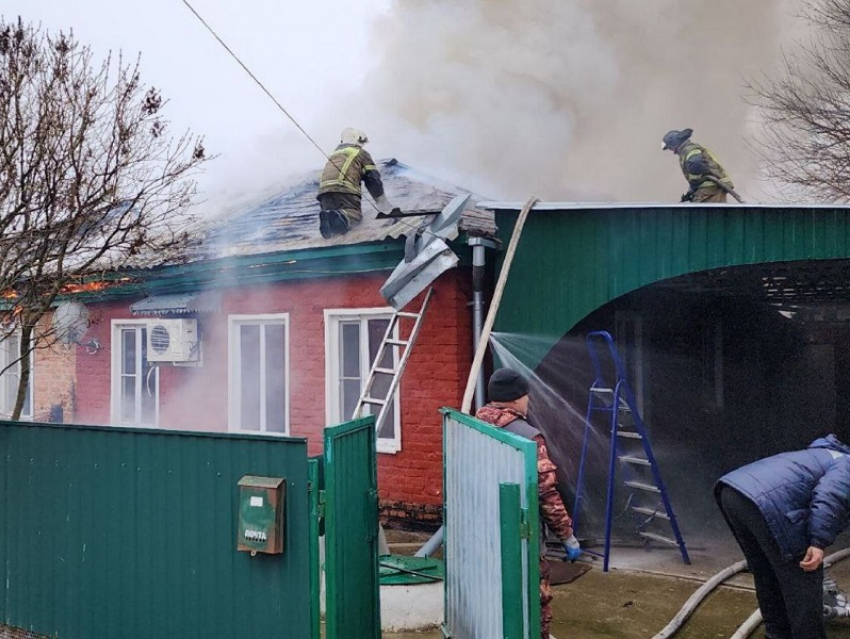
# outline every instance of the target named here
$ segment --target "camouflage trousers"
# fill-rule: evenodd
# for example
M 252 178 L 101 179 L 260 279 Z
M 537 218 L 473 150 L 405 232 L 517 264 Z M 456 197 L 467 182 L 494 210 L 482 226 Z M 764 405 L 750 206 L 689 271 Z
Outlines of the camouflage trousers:
M 353 227 L 362 220 L 361 204 L 361 197 L 352 194 L 344 193 L 326 193 L 318 196 L 320 206 L 323 211 L 338 210 L 348 221 L 349 227 Z
M 550 582 L 550 566 L 545 556 L 541 555 L 539 563 L 540 581 L 540 597 L 541 639 L 549 639 L 549 633 L 553 615 L 551 605 L 553 598 Z
M 692 202 L 695 203 L 701 202 L 710 203 L 725 203 L 727 200 L 727 193 L 718 187 L 700 187 L 694 194 Z

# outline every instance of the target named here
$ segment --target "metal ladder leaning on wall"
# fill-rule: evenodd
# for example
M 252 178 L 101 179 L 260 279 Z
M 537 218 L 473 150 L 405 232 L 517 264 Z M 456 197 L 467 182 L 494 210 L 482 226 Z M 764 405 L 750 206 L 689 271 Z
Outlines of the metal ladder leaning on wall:
M 625 477 L 622 483 L 630 491 L 627 501 L 627 510 L 636 518 L 637 532 L 647 545 L 653 541 L 678 547 L 685 564 L 691 564 L 690 559 L 656 460 L 633 392 L 627 380 L 625 366 L 610 334 L 604 330 L 587 334 L 587 343 L 596 378 L 590 388 L 573 514 L 575 525 L 581 504 L 585 463 L 589 438 L 593 435 L 592 418 L 598 414 L 608 415 L 610 422 L 610 450 L 606 502 L 605 537 L 603 559 L 603 571 L 608 572 L 614 507 L 616 474 L 618 463 L 622 466 Z M 613 364 L 616 380 L 613 384 L 606 382 L 601 358 L 606 347 L 609 360 Z
M 352 419 L 356 419 L 362 416 L 363 408 L 367 405 L 380 406 L 375 422 L 376 433 L 380 432 L 409 357 L 421 327 L 422 320 L 431 298 L 433 288 L 429 286 L 419 312 L 412 312 L 399 310 L 394 313 L 388 325 L 355 408 Z M 371 393 L 373 385 L 378 376 L 387 376 L 391 377 L 389 388 L 384 398 L 373 397 Z M 403 318 L 415 320 L 408 339 L 395 338 L 396 329 Z M 392 367 L 385 367 L 381 366 L 389 349 L 392 349 Z M 401 354 L 397 353 L 395 349 L 401 349 Z

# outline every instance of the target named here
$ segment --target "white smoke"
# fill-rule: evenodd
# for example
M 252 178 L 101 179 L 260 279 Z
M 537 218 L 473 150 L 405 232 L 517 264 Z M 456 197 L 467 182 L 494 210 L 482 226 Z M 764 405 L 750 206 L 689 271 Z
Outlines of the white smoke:
M 576 200 L 674 201 L 687 188 L 673 154 L 661 152 L 661 138 L 668 129 L 692 127 L 693 139 L 713 149 L 743 193 L 760 193 L 757 162 L 745 142 L 758 118 L 745 100 L 746 82 L 777 63 L 788 25 L 792 23 L 791 0 L 559 0 L 463 0 L 399 0 L 375 28 L 373 43 L 378 62 L 358 94 L 336 101 L 324 120 L 330 132 L 349 125 L 367 130 L 375 157 L 392 156 L 492 198 L 523 199 L 533 193 L 547 199 Z

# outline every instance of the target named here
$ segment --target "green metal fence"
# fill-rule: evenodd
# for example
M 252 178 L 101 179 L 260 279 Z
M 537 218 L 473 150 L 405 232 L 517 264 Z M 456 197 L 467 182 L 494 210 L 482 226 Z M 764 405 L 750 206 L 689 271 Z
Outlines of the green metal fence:
M 0 427 L 0 499 L 0 561 L 5 568 L 6 584 L 0 603 L 0 622 L 46 635 L 72 639 L 146 639 L 175 636 L 193 638 L 318 637 L 318 602 L 311 584 L 311 560 L 316 561 L 308 502 L 308 463 L 304 439 L 1 422 Z M 246 474 L 286 478 L 284 550 L 280 556 L 237 552 L 238 480 Z
M 444 463 L 445 560 L 446 570 L 444 635 L 453 639 L 531 639 L 540 635 L 539 582 L 539 528 L 536 443 L 450 409 L 443 409 Z
M 619 296 L 664 279 L 715 268 L 809 260 L 850 259 L 850 207 L 763 205 L 577 205 L 541 204 L 536 206 L 524 227 L 521 242 L 514 259 L 494 331 L 535 336 L 519 356 L 533 370 L 560 338 L 586 316 Z M 496 220 L 501 236 L 508 237 L 515 224 L 519 205 L 497 208 Z

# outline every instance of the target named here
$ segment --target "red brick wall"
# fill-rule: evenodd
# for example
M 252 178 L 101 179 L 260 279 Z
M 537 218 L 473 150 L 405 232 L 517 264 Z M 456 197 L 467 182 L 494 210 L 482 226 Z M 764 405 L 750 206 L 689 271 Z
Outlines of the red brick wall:
M 198 368 L 161 367 L 160 424 L 167 428 L 226 431 L 228 415 L 227 344 L 228 314 L 290 313 L 290 413 L 291 435 L 308 437 L 310 454 L 320 453 L 325 419 L 325 378 L 324 309 L 386 307 L 378 291 L 386 278 L 386 273 L 331 279 L 319 279 L 224 290 L 221 313 L 199 316 L 199 330 L 202 336 L 203 366 Z M 471 318 L 466 271 L 454 270 L 443 275 L 435 284 L 434 294 L 401 383 L 402 450 L 396 454 L 379 454 L 379 496 L 385 511 L 427 523 L 439 517 L 442 476 L 442 446 L 440 406 L 460 406 L 472 357 Z M 77 354 L 77 422 L 108 423 L 110 407 L 110 350 L 103 349 L 95 355 Z M 111 319 L 130 318 L 129 301 L 99 306 L 99 320 L 89 333 L 111 347 Z M 413 301 L 409 308 L 418 308 L 422 298 Z

